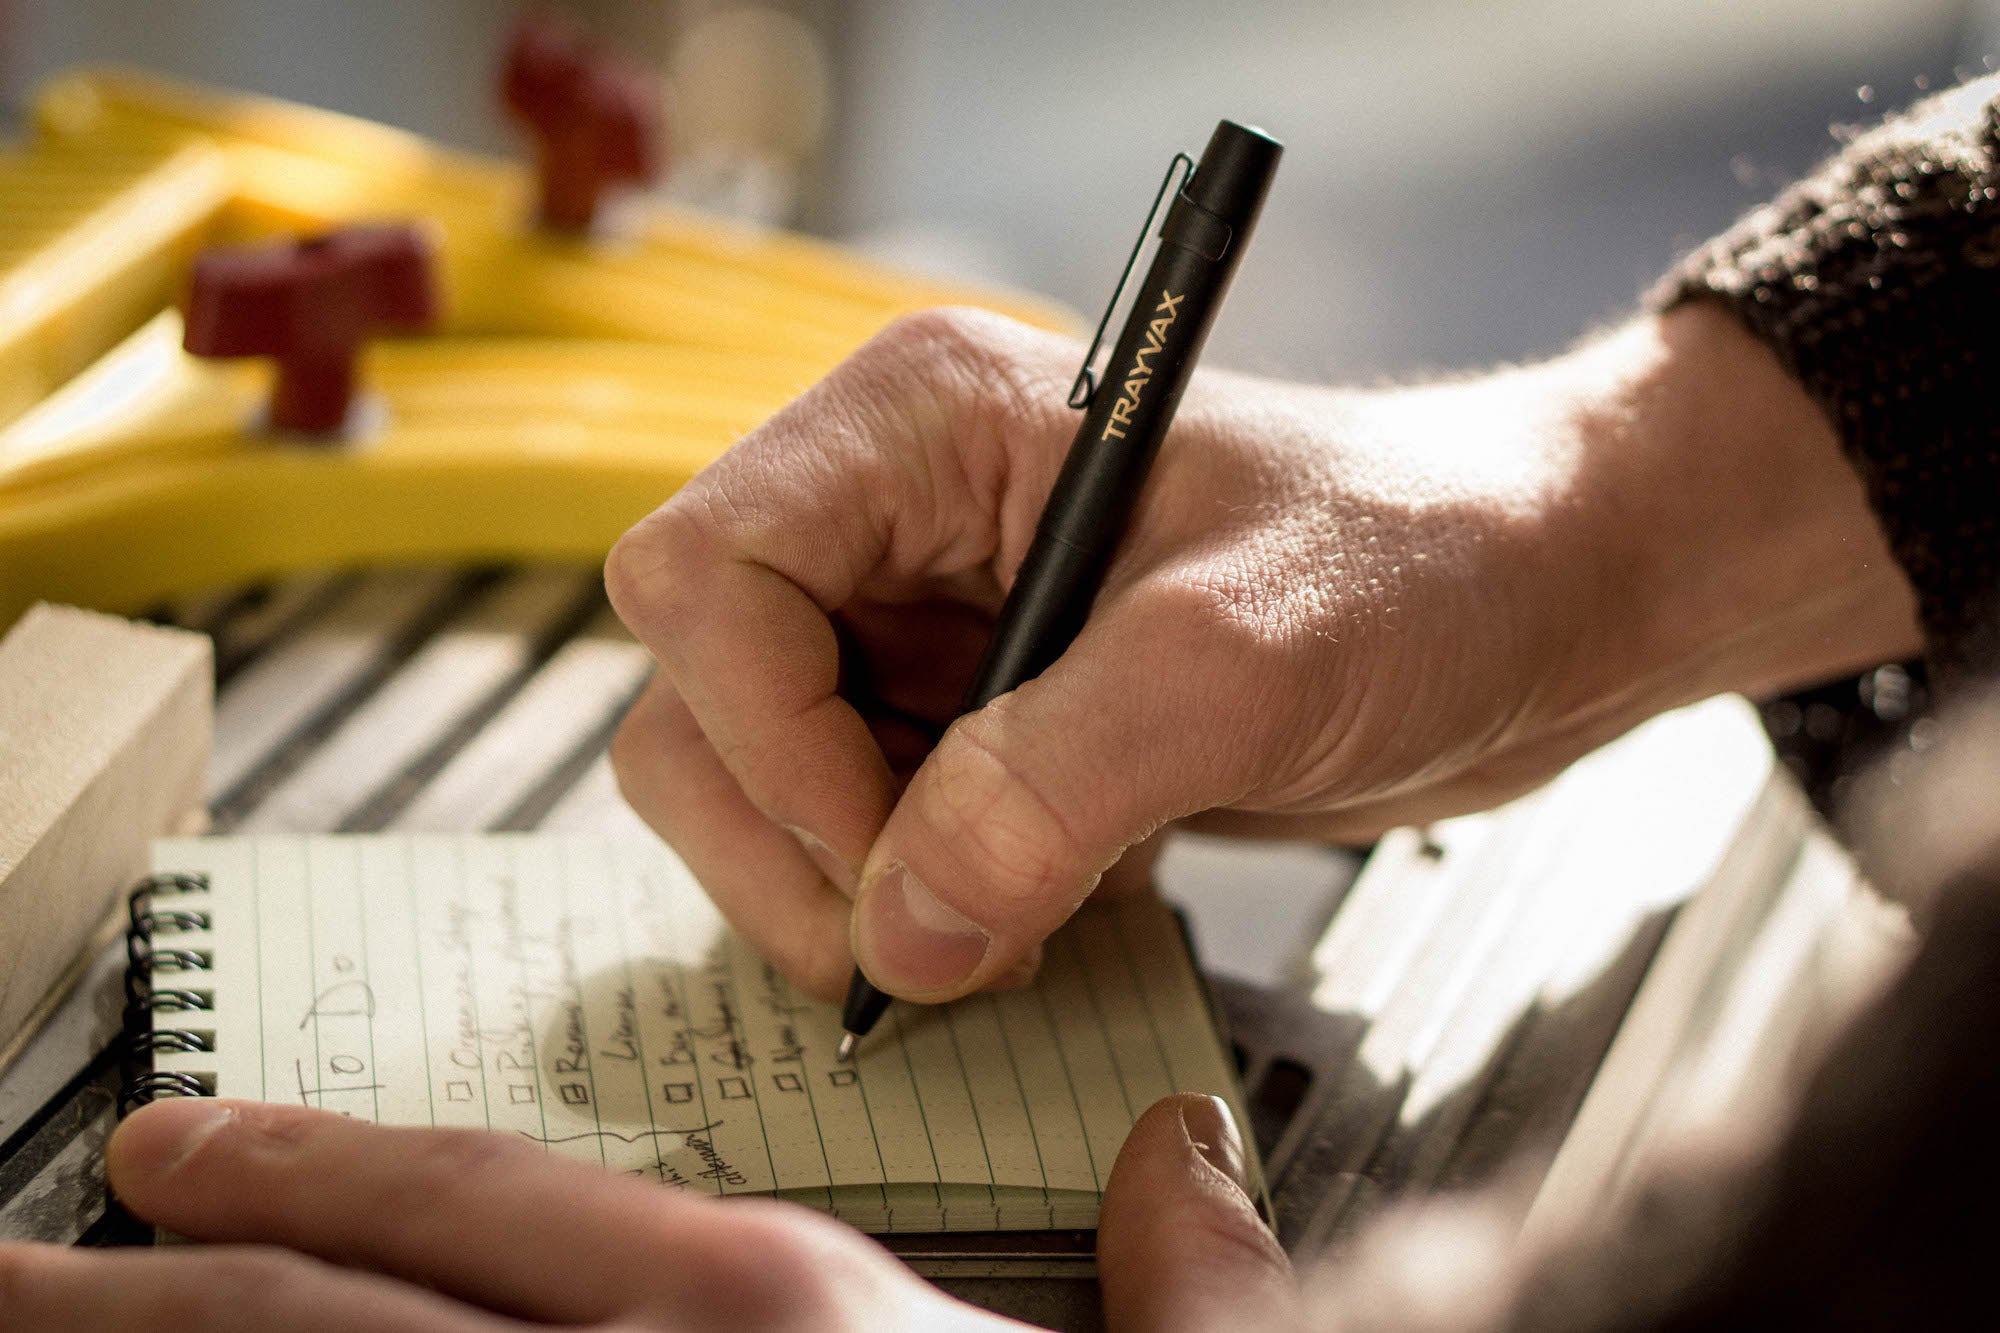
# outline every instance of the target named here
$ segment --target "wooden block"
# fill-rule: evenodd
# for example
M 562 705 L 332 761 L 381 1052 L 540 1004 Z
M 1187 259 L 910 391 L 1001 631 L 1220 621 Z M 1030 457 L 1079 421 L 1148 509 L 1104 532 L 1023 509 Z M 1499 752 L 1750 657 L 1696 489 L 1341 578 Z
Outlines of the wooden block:
M 16 1049 L 21 1032 L 47 1005 L 128 887 L 148 869 L 150 838 L 182 829 L 199 814 L 211 732 L 212 672 L 209 640 L 198 634 L 144 625 L 70 608 L 36 605 L 0 641 L 0 1050 Z

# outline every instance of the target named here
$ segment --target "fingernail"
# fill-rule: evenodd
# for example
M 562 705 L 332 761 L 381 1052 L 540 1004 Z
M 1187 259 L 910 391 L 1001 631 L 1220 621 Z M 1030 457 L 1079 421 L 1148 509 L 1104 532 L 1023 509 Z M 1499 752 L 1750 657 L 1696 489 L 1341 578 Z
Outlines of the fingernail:
M 874 983 L 895 994 L 920 995 L 949 988 L 963 981 L 981 963 L 991 942 L 988 932 L 935 897 L 905 866 L 892 863 L 862 894 L 857 917 L 856 949 Z
M 111 1175 L 156 1177 L 170 1175 L 192 1156 L 206 1140 L 237 1117 L 234 1106 L 207 1098 L 169 1098 L 144 1107 L 121 1125 L 107 1149 Z
M 1181 1118 L 1192 1147 L 1202 1158 L 1219 1171 L 1247 1196 L 1250 1190 L 1242 1140 L 1230 1108 L 1220 1097 L 1210 1096 L 1187 1096 L 1181 1100 Z
M 823 841 L 802 827 L 788 824 L 784 826 L 800 844 L 822 874 L 842 893 L 852 897 L 855 889 L 856 873 Z

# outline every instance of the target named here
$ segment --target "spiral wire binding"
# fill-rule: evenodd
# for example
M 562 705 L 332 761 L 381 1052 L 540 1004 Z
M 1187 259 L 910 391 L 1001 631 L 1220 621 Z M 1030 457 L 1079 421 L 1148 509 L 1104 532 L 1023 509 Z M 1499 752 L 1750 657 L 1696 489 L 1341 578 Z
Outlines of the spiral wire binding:
M 204 1053 L 215 1051 L 215 1034 L 210 1028 L 152 1026 L 156 1013 L 204 1014 L 214 1012 L 213 992 L 198 985 L 155 986 L 155 976 L 161 973 L 207 973 L 213 970 L 213 954 L 206 948 L 179 944 L 155 945 L 154 931 L 162 926 L 184 935 L 210 932 L 213 922 L 210 912 L 174 903 L 155 906 L 155 898 L 208 892 L 210 885 L 207 875 L 175 872 L 146 876 L 128 895 L 129 927 L 126 934 L 127 966 L 124 979 L 123 1041 L 128 1060 L 127 1077 L 117 1100 L 120 1119 L 133 1109 L 163 1096 L 198 1097 L 215 1095 L 215 1073 L 152 1069 L 151 1058 L 155 1052 Z

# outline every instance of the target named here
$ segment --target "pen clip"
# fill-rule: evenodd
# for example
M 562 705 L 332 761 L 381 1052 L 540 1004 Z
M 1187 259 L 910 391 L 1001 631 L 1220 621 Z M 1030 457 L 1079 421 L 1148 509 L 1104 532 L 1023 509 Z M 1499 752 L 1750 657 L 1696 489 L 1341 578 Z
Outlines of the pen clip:
M 1101 349 L 1112 316 L 1135 267 L 1146 240 L 1153 232 L 1155 220 L 1169 194 L 1176 171 L 1185 168 L 1182 189 L 1192 175 L 1195 163 L 1187 153 L 1176 153 L 1172 160 L 1115 289 L 1105 310 L 1069 395 L 1068 406 L 1073 409 L 1085 408 L 1095 396 L 1098 384 L 1091 367 Z

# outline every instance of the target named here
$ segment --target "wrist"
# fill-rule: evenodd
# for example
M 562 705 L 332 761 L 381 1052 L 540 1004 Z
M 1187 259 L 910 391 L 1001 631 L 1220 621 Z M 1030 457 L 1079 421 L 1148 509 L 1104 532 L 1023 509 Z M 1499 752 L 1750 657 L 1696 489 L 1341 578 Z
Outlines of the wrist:
M 1580 559 L 1595 629 L 1574 671 L 1568 708 L 1617 716 L 1624 723 L 1725 690 L 1758 696 L 1919 652 L 1922 646 L 1912 591 L 1889 548 L 1830 421 L 1769 350 L 1719 305 L 1695 303 L 1642 318 L 1544 368 L 1565 404 L 1577 448 L 1570 487 L 1552 520 L 1564 535 L 1557 545 Z

